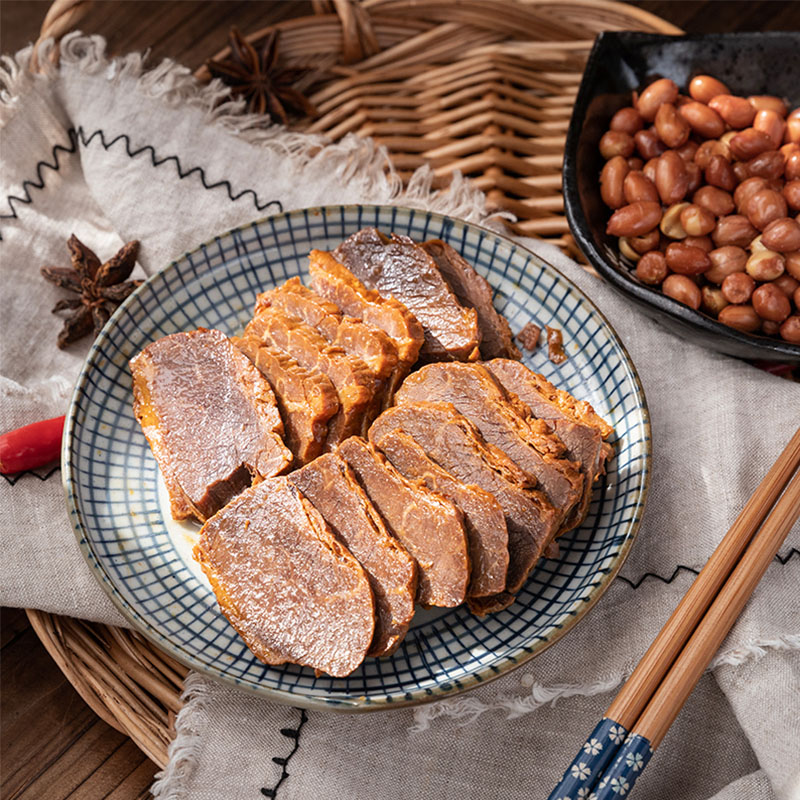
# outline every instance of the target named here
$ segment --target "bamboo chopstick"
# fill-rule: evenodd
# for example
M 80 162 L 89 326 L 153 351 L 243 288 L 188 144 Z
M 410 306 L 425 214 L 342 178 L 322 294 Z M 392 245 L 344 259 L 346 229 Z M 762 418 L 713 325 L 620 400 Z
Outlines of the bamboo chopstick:
M 800 512 L 800 474 L 795 477 L 762 528 L 758 530 L 767 514 L 800 464 L 800 432 L 799 428 L 718 546 L 644 656 L 551 794 L 549 800 L 578 796 L 579 789 L 592 790 L 600 781 L 605 789 L 597 788 L 597 798 L 617 796 L 624 782 L 630 787 L 669 727 L 746 602 Z

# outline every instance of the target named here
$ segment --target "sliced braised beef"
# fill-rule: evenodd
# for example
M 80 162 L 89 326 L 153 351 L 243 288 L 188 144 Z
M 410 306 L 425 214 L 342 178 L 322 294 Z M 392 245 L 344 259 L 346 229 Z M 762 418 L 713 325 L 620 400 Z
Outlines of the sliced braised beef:
M 311 250 L 309 269 L 313 288 L 321 296 L 337 305 L 346 315 L 362 321 L 371 328 L 384 331 L 391 339 L 397 351 L 397 364 L 389 379 L 389 383 L 384 396 L 384 406 L 390 404 L 394 392 L 416 362 L 425 338 L 422 327 L 415 317 L 403 304 L 392 298 L 383 298 L 378 292 L 370 290 L 328 252 Z
M 482 359 L 498 358 L 520 358 L 520 352 L 514 343 L 512 333 L 507 320 L 494 308 L 492 287 L 460 254 L 444 241 L 436 239 L 425 242 L 420 245 L 432 258 L 441 273 L 461 304 L 466 307 L 476 309 L 480 334 L 480 351 Z
M 326 441 L 329 420 L 339 411 L 339 402 L 336 390 L 329 378 L 317 370 L 307 370 L 289 355 L 262 342 L 253 336 L 233 340 L 237 347 L 252 361 L 269 383 L 275 394 L 284 425 L 286 443 L 294 455 L 294 466 L 302 466 L 321 454 Z
M 480 336 L 477 313 L 474 308 L 464 308 L 459 302 L 428 253 L 408 237 L 394 234 L 389 239 L 374 228 L 365 228 L 351 236 L 336 248 L 332 255 L 355 275 L 367 288 L 375 290 L 383 297 L 393 297 L 407 307 L 423 326 L 425 341 L 421 354 L 427 360 L 474 360 L 479 357 Z
M 416 561 L 418 568 L 418 584 L 417 601 L 426 606 L 455 607 L 465 600 L 470 574 L 470 566 L 462 512 L 440 495 L 409 481 L 369 444 L 359 437 L 352 437 L 341 444 L 337 451 L 352 469 L 361 485 L 391 531 Z
M 500 450 L 485 441 L 476 427 L 448 403 L 409 403 L 384 411 L 372 425 L 369 434 L 371 441 L 380 448 L 385 437 L 394 431 L 401 431 L 414 438 L 432 460 L 463 483 L 475 485 L 493 495 L 503 509 L 508 531 L 509 562 L 506 590 L 513 593 L 518 590 L 542 554 L 543 550 L 555 535 L 558 527 L 556 512 L 543 493 L 532 488 L 533 479 Z
M 442 495 L 456 505 L 463 512 L 468 538 L 468 546 L 471 568 L 468 596 L 472 598 L 493 595 L 505 589 L 509 558 L 508 549 L 508 532 L 502 508 L 492 495 L 474 485 L 468 485 L 455 478 L 430 459 L 420 445 L 407 434 L 398 430 L 389 433 L 381 439 L 380 450 L 405 477 L 416 482 L 422 481 L 426 487 Z
M 506 389 L 510 393 L 514 393 L 530 410 L 533 415 L 544 420 L 565 444 L 568 458 L 580 463 L 584 479 L 584 491 L 581 499 L 566 522 L 571 528 L 579 525 L 586 517 L 591 502 L 593 482 L 605 471 L 605 462 L 611 448 L 604 444 L 600 426 L 587 424 L 579 421 L 577 415 L 570 415 L 566 409 L 581 402 L 572 398 L 570 404 L 563 407 L 554 401 L 555 387 L 519 362 L 503 359 L 495 359 L 484 365 Z M 589 413 L 584 415 L 584 419 L 592 419 L 594 412 L 589 405 Z
M 340 309 L 333 303 L 321 297 L 303 285 L 298 277 L 293 277 L 281 285 L 261 293 L 257 295 L 254 316 L 268 308 L 273 308 L 287 315 L 298 319 L 314 328 L 326 338 L 329 343 L 333 343 L 342 315 Z
M 251 320 L 245 331 L 245 337 L 252 336 L 290 355 L 308 370 L 316 370 L 328 376 L 336 389 L 340 405 L 339 411 L 331 418 L 328 427 L 326 448 L 331 449 L 340 441 L 361 430 L 364 415 L 372 402 L 375 385 L 372 373 L 362 360 L 346 353 L 341 348 L 331 345 L 314 329 L 298 320 L 268 307 Z
M 166 336 L 149 345 L 129 362 L 133 377 L 134 413 L 146 436 L 163 475 L 170 497 L 172 516 L 178 520 L 192 516 L 203 522 L 252 483 L 280 473 L 292 462 L 292 455 L 282 442 L 283 426 L 274 395 L 267 381 L 221 331 L 199 329 L 195 331 Z
M 367 574 L 351 553 L 337 539 L 317 510 L 285 476 L 266 480 L 238 496 L 204 525 L 193 553 L 210 582 L 222 611 L 257 658 L 268 664 L 297 663 L 337 677 L 346 676 L 361 664 L 372 642 L 375 625 L 374 601 Z
M 295 484 L 321 514 L 333 531 L 361 564 L 369 579 L 376 605 L 376 628 L 369 655 L 380 656 L 389 654 L 395 650 L 405 635 L 413 616 L 417 585 L 417 571 L 415 562 L 398 540 L 393 537 L 346 463 L 337 454 L 327 453 L 288 476 L 289 481 Z
M 583 480 L 578 464 L 560 457 L 564 452 L 564 445 L 548 429 L 547 424 L 522 415 L 519 405 L 512 402 L 507 394 L 490 373 L 479 364 L 439 363 L 424 366 L 406 379 L 395 395 L 395 403 L 402 404 L 409 402 L 449 402 L 475 425 L 486 441 L 502 450 L 522 469 L 535 478 L 555 509 L 561 525 L 582 496 Z

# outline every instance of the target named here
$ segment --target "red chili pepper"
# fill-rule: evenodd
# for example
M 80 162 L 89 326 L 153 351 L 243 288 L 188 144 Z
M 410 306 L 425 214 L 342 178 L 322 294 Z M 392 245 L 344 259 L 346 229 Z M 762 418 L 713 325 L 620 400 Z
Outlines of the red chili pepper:
M 63 416 L 30 424 L 0 436 L 0 473 L 6 474 L 19 472 L 36 468 L 59 459 L 65 418 Z

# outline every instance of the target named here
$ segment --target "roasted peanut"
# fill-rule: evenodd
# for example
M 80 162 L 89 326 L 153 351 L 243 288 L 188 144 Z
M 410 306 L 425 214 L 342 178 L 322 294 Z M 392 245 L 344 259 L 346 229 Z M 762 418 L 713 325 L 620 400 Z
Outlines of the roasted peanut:
M 709 254 L 712 267 L 704 274 L 706 279 L 720 286 L 727 276 L 736 273 L 744 273 L 748 256 L 746 252 L 742 247 L 729 245 L 712 250 Z
M 787 181 L 790 181 L 800 179 L 800 148 L 791 152 L 785 157 L 784 172 L 784 176 Z
M 795 279 L 800 280 L 800 251 L 797 251 L 784 254 L 785 266 L 786 272 Z
M 610 122 L 609 128 L 613 131 L 619 131 L 627 134 L 632 137 L 637 132 L 643 129 L 644 123 L 641 116 L 635 108 L 629 107 L 621 109 L 615 113 Z
M 689 276 L 678 274 L 670 274 L 664 280 L 662 284 L 662 290 L 664 294 L 696 310 L 699 308 L 701 301 L 701 291 L 695 282 Z
M 709 140 L 700 144 L 695 154 L 694 161 L 704 171 L 709 163 L 712 156 L 718 155 L 730 160 L 731 156 L 729 145 L 717 140 Z
M 685 244 L 703 249 L 705 252 L 709 253 L 714 249 L 713 244 L 709 236 L 687 236 L 683 241 Z
M 649 159 L 644 165 L 642 171 L 647 178 L 655 185 L 656 172 L 656 168 L 658 161 L 658 157 Z
M 796 344 L 800 344 L 800 316 L 794 315 L 787 318 L 782 324 L 779 330 L 781 337 L 788 342 Z
M 702 103 L 706 104 L 713 98 L 719 95 L 728 95 L 730 90 L 720 81 L 712 76 L 704 75 L 699 75 L 692 79 L 689 85 L 689 93 L 692 98 Z
M 694 158 L 699 147 L 699 145 L 696 141 L 689 139 L 683 145 L 676 149 L 676 151 L 687 164 L 694 161 Z
M 680 147 L 687 142 L 690 132 L 690 125 L 678 112 L 674 105 L 670 103 L 663 103 L 659 108 L 656 114 L 654 124 L 659 138 L 669 147 L 675 149 Z
M 666 103 L 674 103 L 678 96 L 679 91 L 677 85 L 671 80 L 667 78 L 663 78 L 654 82 L 644 89 L 641 93 L 636 104 L 637 110 L 644 119 L 650 121 L 654 120 L 660 106 Z
M 718 154 L 711 157 L 704 173 L 705 179 L 707 183 L 727 191 L 733 191 L 737 184 L 737 180 L 730 162 Z
M 632 137 L 626 133 L 619 131 L 607 131 L 600 140 L 599 149 L 602 156 L 606 159 L 610 159 L 616 156 L 622 156 L 625 158 L 631 156 L 634 150 L 634 141 Z
M 678 112 L 695 133 L 707 139 L 718 139 L 725 131 L 725 122 L 716 112 L 703 103 L 695 101 L 690 101 L 680 106 Z
M 659 229 L 654 227 L 654 230 L 640 236 L 629 237 L 629 242 L 634 250 L 643 254 L 655 250 L 659 248 L 661 238 Z
M 636 266 L 635 274 L 639 280 L 649 285 L 660 285 L 667 276 L 669 272 L 664 254 L 658 251 L 650 251 L 641 256 Z
M 736 181 L 741 182 L 751 177 L 748 167 L 748 162 L 734 161 L 732 167 Z
M 756 110 L 746 99 L 728 94 L 720 94 L 708 100 L 708 106 L 714 110 L 729 125 L 735 129 L 743 129 L 751 124 L 755 116 Z
M 773 336 L 779 335 L 780 324 L 769 320 L 762 320 L 761 332 L 765 335 Z
M 762 235 L 760 234 L 750 242 L 749 249 L 751 253 L 754 253 L 770 249 L 763 244 L 762 239 Z
M 735 204 L 733 198 L 730 193 L 716 187 L 708 186 L 703 186 L 696 191 L 692 197 L 692 202 L 705 208 L 712 212 L 715 216 L 721 217 L 731 214 L 735 208 Z
M 757 234 L 756 230 L 745 216 L 737 215 L 728 215 L 718 219 L 716 226 L 711 235 L 714 242 L 718 247 L 726 245 L 734 245 L 742 247 L 746 247 Z
M 711 262 L 708 254 L 700 248 L 686 245 L 680 242 L 676 242 L 668 245 L 665 253 L 667 265 L 673 272 L 683 275 L 700 275 L 711 267 Z
M 747 175 L 752 176 L 763 177 L 769 180 L 774 180 L 780 177 L 784 172 L 785 168 L 784 157 L 777 151 L 773 150 L 764 152 L 746 162 Z
M 783 195 L 789 208 L 796 211 L 800 209 L 800 180 L 793 180 L 786 183 L 783 189 Z
M 687 234 L 681 223 L 680 216 L 683 210 L 690 205 L 684 202 L 674 204 L 665 210 L 661 220 L 659 224 L 659 228 L 664 235 L 672 239 L 683 239 Z
M 787 113 L 787 108 L 785 103 L 781 98 L 773 96 L 761 95 L 759 96 L 749 96 L 747 99 L 757 112 L 763 110 L 769 110 L 774 112 L 784 119 Z
M 685 166 L 687 177 L 687 194 L 692 194 L 702 185 L 703 177 L 703 173 L 697 164 L 693 162 L 687 162 Z
M 787 272 L 775 279 L 775 280 L 771 283 L 790 299 L 792 299 L 794 294 L 800 286 L 800 282 L 794 278 Z M 797 305 L 798 309 L 800 309 L 800 305 Z
M 765 188 L 756 192 L 749 198 L 744 211 L 751 223 L 759 230 L 763 231 L 769 223 L 777 219 L 786 217 L 787 211 L 787 206 L 782 194 L 772 189 Z
M 754 253 L 747 259 L 746 268 L 746 272 L 755 280 L 762 282 L 774 280 L 784 273 L 785 265 L 784 259 L 779 253 L 769 250 L 765 250 Z
M 615 211 L 608 222 L 606 233 L 617 236 L 639 236 L 647 233 L 657 226 L 661 218 L 662 212 L 661 206 L 657 203 L 649 202 L 637 202 L 621 207 Z
M 631 171 L 641 171 L 645 162 L 641 158 L 637 157 L 629 157 L 626 161 Z
M 762 238 L 763 244 L 770 249 L 782 253 L 788 253 L 793 251 L 800 250 L 800 226 L 797 221 L 789 217 L 784 217 L 770 222 L 763 231 Z
M 714 228 L 716 224 L 715 216 L 707 209 L 695 204 L 688 204 L 684 204 L 680 214 L 680 221 L 683 228 L 688 236 L 699 237 L 710 233 Z
M 789 115 L 786 121 L 786 126 L 785 137 L 789 142 L 800 143 L 800 109 L 794 109 Z
M 685 197 L 688 187 L 688 179 L 684 162 L 675 151 L 668 150 L 661 155 L 656 165 L 656 175 L 655 184 L 662 202 L 667 205 L 679 202 Z
M 736 272 L 726 277 L 722 283 L 721 288 L 722 294 L 729 303 L 744 303 L 749 301 L 755 288 L 755 282 L 753 278 L 746 273 Z
M 766 283 L 755 289 L 752 294 L 752 303 L 756 313 L 763 319 L 781 323 L 791 314 L 791 305 L 787 296 L 771 283 Z
M 737 211 L 742 214 L 745 214 L 748 201 L 754 194 L 766 188 L 769 188 L 766 179 L 759 177 L 752 177 L 741 182 L 734 191 L 733 196 Z
M 634 140 L 636 148 L 641 157 L 646 160 L 658 157 L 667 149 L 665 144 L 661 141 L 653 128 L 649 128 L 637 132 L 634 136 Z
M 728 305 L 728 302 L 719 288 L 708 286 L 703 286 L 701 290 L 701 307 L 708 313 L 716 317 L 723 308 Z
M 620 254 L 634 263 L 638 262 L 641 256 L 638 252 L 633 249 L 630 243 L 630 239 L 627 237 L 619 237 L 618 242 L 618 247 Z
M 792 298 L 794 305 L 795 309 L 800 310 L 800 283 L 793 293 Z
M 778 148 L 782 144 L 786 125 L 784 118 L 773 110 L 762 109 L 757 111 L 753 123 L 753 128 L 758 131 L 764 132 L 771 139 L 774 148 Z
M 718 318 L 720 322 L 741 331 L 751 333 L 759 330 L 761 326 L 761 319 L 750 304 L 746 305 L 728 305 L 720 312 Z
M 601 196 L 605 204 L 612 209 L 617 209 L 627 204 L 623 188 L 625 179 L 629 172 L 628 166 L 624 157 L 620 155 L 612 158 L 605 164 L 601 172 L 600 181 Z
M 624 178 L 624 196 L 627 203 L 643 201 L 648 202 L 659 202 L 659 196 L 656 188 L 652 181 L 646 177 L 643 172 L 635 171 L 631 171 L 626 174 Z
M 729 145 L 732 156 L 736 159 L 742 161 L 748 161 L 758 155 L 769 150 L 774 150 L 775 146 L 769 136 L 762 131 L 758 131 L 753 128 L 746 128 L 731 138 Z

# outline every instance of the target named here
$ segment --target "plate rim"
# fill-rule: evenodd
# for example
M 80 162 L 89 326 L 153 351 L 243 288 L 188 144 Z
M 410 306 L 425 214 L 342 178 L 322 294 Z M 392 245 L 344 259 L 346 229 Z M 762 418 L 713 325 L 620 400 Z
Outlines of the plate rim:
M 421 705 L 463 693 L 507 675 L 551 647 L 583 620 L 606 592 L 623 566 L 638 535 L 650 488 L 652 473 L 652 435 L 649 408 L 644 388 L 634 362 L 615 328 L 587 294 L 554 265 L 525 246 L 494 229 L 433 211 L 393 204 L 356 204 L 323 205 L 294 209 L 258 218 L 215 235 L 174 259 L 152 275 L 120 305 L 94 340 L 85 358 L 71 395 L 61 446 L 61 468 L 67 511 L 82 554 L 96 579 L 114 605 L 137 632 L 185 666 L 221 683 L 282 704 L 309 709 L 321 709 L 343 713 L 364 713 Z M 411 215 L 420 214 L 459 226 L 476 229 L 499 239 L 512 248 L 518 249 L 554 272 L 600 317 L 623 356 L 641 404 L 644 431 L 643 482 L 628 534 L 612 564 L 594 585 L 578 611 L 527 648 L 503 656 L 499 664 L 488 665 L 454 682 L 448 682 L 448 689 L 439 685 L 429 690 L 416 688 L 399 697 L 390 695 L 336 698 L 303 694 L 243 682 L 189 656 L 149 622 L 144 612 L 139 612 L 126 601 L 93 551 L 78 505 L 77 480 L 73 479 L 74 466 L 71 456 L 71 444 L 77 425 L 78 403 L 97 355 L 121 317 L 135 298 L 168 269 L 178 267 L 178 262 L 243 229 L 281 218 L 353 212 L 359 209 L 404 211 Z

